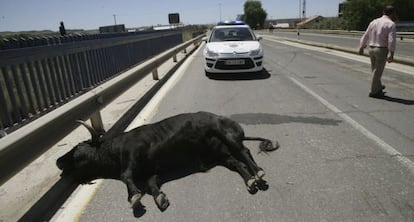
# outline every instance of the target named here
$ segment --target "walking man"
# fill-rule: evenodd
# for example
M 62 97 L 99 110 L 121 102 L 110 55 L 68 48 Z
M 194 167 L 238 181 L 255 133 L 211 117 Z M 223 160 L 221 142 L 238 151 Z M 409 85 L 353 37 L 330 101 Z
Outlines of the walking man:
M 389 63 L 393 62 L 394 57 L 394 53 L 396 46 L 396 24 L 392 21 L 391 16 L 395 9 L 391 6 L 387 6 L 383 11 L 383 16 L 372 21 L 369 25 L 363 36 L 361 37 L 359 49 L 359 54 L 363 55 L 364 49 L 368 44 L 369 48 L 369 54 L 371 62 L 371 66 L 373 77 L 372 81 L 371 90 L 368 96 L 375 98 L 383 98 L 385 94 L 384 90 L 385 86 L 381 82 L 381 77 L 385 67 L 387 60 Z

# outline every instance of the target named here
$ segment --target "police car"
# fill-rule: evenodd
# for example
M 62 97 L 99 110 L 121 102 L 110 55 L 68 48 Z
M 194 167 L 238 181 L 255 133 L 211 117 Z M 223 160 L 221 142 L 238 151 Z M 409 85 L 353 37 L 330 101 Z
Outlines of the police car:
M 205 61 L 205 71 L 207 76 L 211 73 L 230 73 L 253 72 L 259 72 L 263 70 L 263 50 L 259 41 L 262 37 L 257 37 L 250 28 L 250 27 L 242 22 L 228 22 L 224 23 L 220 23 L 212 29 L 210 35 L 206 40 L 206 44 L 203 53 Z

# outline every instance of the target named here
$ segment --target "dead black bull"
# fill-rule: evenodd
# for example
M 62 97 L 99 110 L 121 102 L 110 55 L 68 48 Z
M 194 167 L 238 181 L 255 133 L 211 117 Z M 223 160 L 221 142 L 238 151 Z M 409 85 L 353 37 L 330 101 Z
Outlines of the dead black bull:
M 248 149 L 244 146 L 243 141 L 248 140 L 254 140 L 261 141 L 259 148 L 261 152 L 275 151 L 279 146 L 277 142 L 274 146 L 270 140 L 259 137 L 246 137 L 242 128 L 238 123 L 228 118 L 205 112 L 179 114 L 153 124 L 144 125 L 110 138 L 98 135 L 89 125 L 82 123 L 91 133 L 92 139 L 80 143 L 67 153 L 57 160 L 57 166 L 63 171 L 61 176 L 70 176 L 74 178 L 80 183 L 87 183 L 95 179 L 101 178 L 121 180 L 126 184 L 128 192 L 128 200 L 133 208 L 140 205 L 140 199 L 145 192 L 152 195 L 159 209 L 163 211 L 170 205 L 166 196 L 160 189 L 161 184 L 160 176 L 165 175 L 175 170 L 196 166 L 201 173 L 215 166 L 220 165 L 240 174 L 244 181 L 249 192 L 254 193 L 259 188 L 258 184 L 263 181 L 264 171 L 257 165 Z

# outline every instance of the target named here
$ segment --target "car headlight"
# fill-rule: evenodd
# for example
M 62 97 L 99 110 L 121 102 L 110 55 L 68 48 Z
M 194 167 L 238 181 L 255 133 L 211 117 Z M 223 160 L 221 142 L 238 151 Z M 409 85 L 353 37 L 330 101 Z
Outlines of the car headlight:
M 258 49 L 250 51 L 250 56 L 257 56 L 261 54 L 262 53 L 262 49 L 260 48 L 258 48 Z
M 208 49 L 206 51 L 206 56 L 209 57 L 213 57 L 214 58 L 219 56 L 220 55 L 216 52 L 212 51 Z

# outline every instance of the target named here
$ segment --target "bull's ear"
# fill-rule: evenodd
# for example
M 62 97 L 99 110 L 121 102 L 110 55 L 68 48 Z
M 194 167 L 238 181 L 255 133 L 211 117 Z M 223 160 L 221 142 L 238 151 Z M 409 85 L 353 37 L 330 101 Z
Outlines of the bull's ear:
M 97 147 L 99 146 L 100 142 L 100 136 L 93 127 L 81 120 L 79 120 L 75 121 L 81 124 L 86 128 L 87 128 L 91 135 L 92 139 L 92 145 L 96 146 Z

